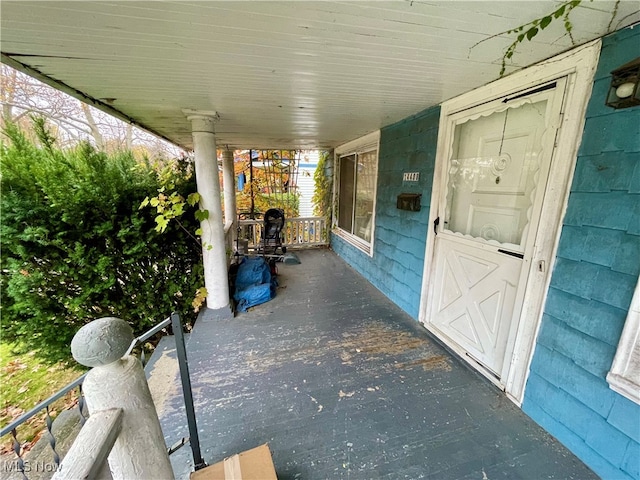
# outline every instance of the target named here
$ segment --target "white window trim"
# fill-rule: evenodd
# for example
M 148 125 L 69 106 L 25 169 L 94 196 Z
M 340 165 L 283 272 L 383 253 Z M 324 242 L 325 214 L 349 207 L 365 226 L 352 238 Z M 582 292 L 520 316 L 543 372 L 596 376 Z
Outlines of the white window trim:
M 364 136 L 339 146 L 334 149 L 334 169 L 333 200 L 333 211 L 337 211 L 339 187 L 339 165 L 340 157 L 347 155 L 362 153 L 376 149 L 375 177 L 376 179 L 374 189 L 373 211 L 371 221 L 371 241 L 367 242 L 359 237 L 348 232 L 339 227 L 337 215 L 333 215 L 332 231 L 336 235 L 343 239 L 348 243 L 362 251 L 371 257 L 373 256 L 375 235 L 375 226 L 377 195 L 377 183 L 379 159 L 380 135 L 380 129 Z
M 640 348 L 640 279 L 638 280 L 628 314 L 613 362 L 611 369 L 606 377 L 611 389 L 624 396 L 635 403 L 640 404 L 640 385 L 634 382 L 630 377 L 633 369 L 638 367 L 638 365 L 631 365 L 632 353 Z

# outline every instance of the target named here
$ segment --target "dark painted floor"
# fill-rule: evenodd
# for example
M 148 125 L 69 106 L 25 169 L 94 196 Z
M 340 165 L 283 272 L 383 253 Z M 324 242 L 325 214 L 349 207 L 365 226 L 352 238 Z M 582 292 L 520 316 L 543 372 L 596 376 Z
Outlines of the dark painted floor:
M 492 385 L 475 374 L 430 339 L 425 330 L 328 249 L 300 252 L 301 265 L 279 265 L 280 287 L 276 298 L 228 321 L 201 321 L 190 335 L 187 345 L 203 456 L 211 464 L 230 455 L 269 442 L 279 479 L 369 479 L 384 478 L 483 479 L 597 478 L 588 468 L 535 424 Z M 188 434 L 170 350 L 153 357 L 151 381 L 168 444 Z M 192 465 L 188 446 L 171 455 L 177 478 L 187 478 Z

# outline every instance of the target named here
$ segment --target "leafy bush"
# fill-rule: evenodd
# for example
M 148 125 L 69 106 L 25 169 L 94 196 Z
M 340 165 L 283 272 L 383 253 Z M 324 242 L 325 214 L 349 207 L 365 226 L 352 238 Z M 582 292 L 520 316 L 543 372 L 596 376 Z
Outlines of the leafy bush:
M 256 211 L 264 215 L 269 208 L 279 208 L 284 210 L 285 216 L 287 218 L 294 218 L 299 216 L 299 193 L 288 192 L 281 194 L 275 194 L 255 193 L 255 205 Z
M 0 147 L 2 225 L 0 231 L 2 248 L 0 277 L 3 341 L 12 341 L 50 361 L 65 360 L 70 357 L 69 341 L 81 326 L 96 318 L 112 315 L 127 320 L 138 334 L 174 311 L 179 311 L 188 317 L 192 296 L 203 283 L 201 248 L 174 223 L 162 234 L 156 233 L 153 213 L 148 209 L 138 209 L 143 199 L 154 195 L 167 184 L 185 196 L 196 190 L 194 178 L 177 162 L 159 172 L 148 163 L 137 162 L 129 151 L 106 156 L 86 143 L 69 150 L 59 150 L 41 120 L 34 119 L 40 145 L 30 142 L 16 126 L 8 125 L 5 131 L 6 139 Z M 198 226 L 193 215 L 185 215 L 182 223 L 193 232 Z

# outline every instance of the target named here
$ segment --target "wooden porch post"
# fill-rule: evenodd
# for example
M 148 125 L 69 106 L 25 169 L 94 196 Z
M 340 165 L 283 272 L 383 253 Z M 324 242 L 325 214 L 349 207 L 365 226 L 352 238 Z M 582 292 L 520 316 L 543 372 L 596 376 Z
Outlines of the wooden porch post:
M 220 184 L 214 127 L 215 115 L 211 114 L 194 114 L 187 117 L 191 122 L 194 146 L 197 189 L 200 195 L 200 208 L 209 212 L 208 218 L 201 221 L 205 286 L 207 290 L 207 307 L 206 318 L 228 318 L 232 317 L 229 292 L 226 249 L 222 210 Z

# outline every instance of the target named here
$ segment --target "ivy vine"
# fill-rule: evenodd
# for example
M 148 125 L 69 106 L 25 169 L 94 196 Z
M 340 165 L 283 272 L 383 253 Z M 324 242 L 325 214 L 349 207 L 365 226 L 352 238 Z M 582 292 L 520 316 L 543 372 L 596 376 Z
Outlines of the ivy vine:
M 171 221 L 175 221 L 178 226 L 192 239 L 202 247 L 202 243 L 196 236 L 202 237 L 202 228 L 196 229 L 195 235 L 188 230 L 180 221 L 180 217 L 185 213 L 187 206 L 194 207 L 201 201 L 201 195 L 197 192 L 190 193 L 186 199 L 179 193 L 176 190 L 169 194 L 165 193 L 165 186 L 158 190 L 158 195 L 154 197 L 146 197 L 140 204 L 139 209 L 150 207 L 155 208 L 157 215 L 155 218 L 156 225 L 155 230 L 160 233 L 164 233 L 167 227 Z M 201 308 L 205 301 L 207 296 L 207 291 L 205 287 L 200 287 L 196 290 L 192 305 L 196 312 Z M 209 218 L 209 211 L 199 208 L 194 211 L 194 217 L 200 222 Z M 207 249 L 211 249 L 212 245 L 205 245 Z
M 156 208 L 157 215 L 155 218 L 156 225 L 155 230 L 160 233 L 164 233 L 170 221 L 175 220 L 178 225 L 195 241 L 200 245 L 200 240 L 185 228 L 179 219 L 185 212 L 186 205 L 193 207 L 200 201 L 200 194 L 196 192 L 189 194 L 186 200 L 182 195 L 175 191 L 170 194 L 165 194 L 165 188 L 158 189 L 158 195 L 154 197 L 146 197 L 141 203 L 139 209 L 149 206 Z M 194 213 L 195 218 L 201 222 L 207 219 L 209 215 L 208 210 L 197 209 Z M 201 227 L 195 231 L 195 235 L 201 236 L 202 232 Z
M 331 160 L 331 152 L 327 151 L 320 151 L 319 160 L 314 175 L 315 188 L 312 200 L 314 204 L 314 215 L 325 217 L 327 227 L 331 226 L 332 186 L 332 178 L 329 174 L 329 164 Z

